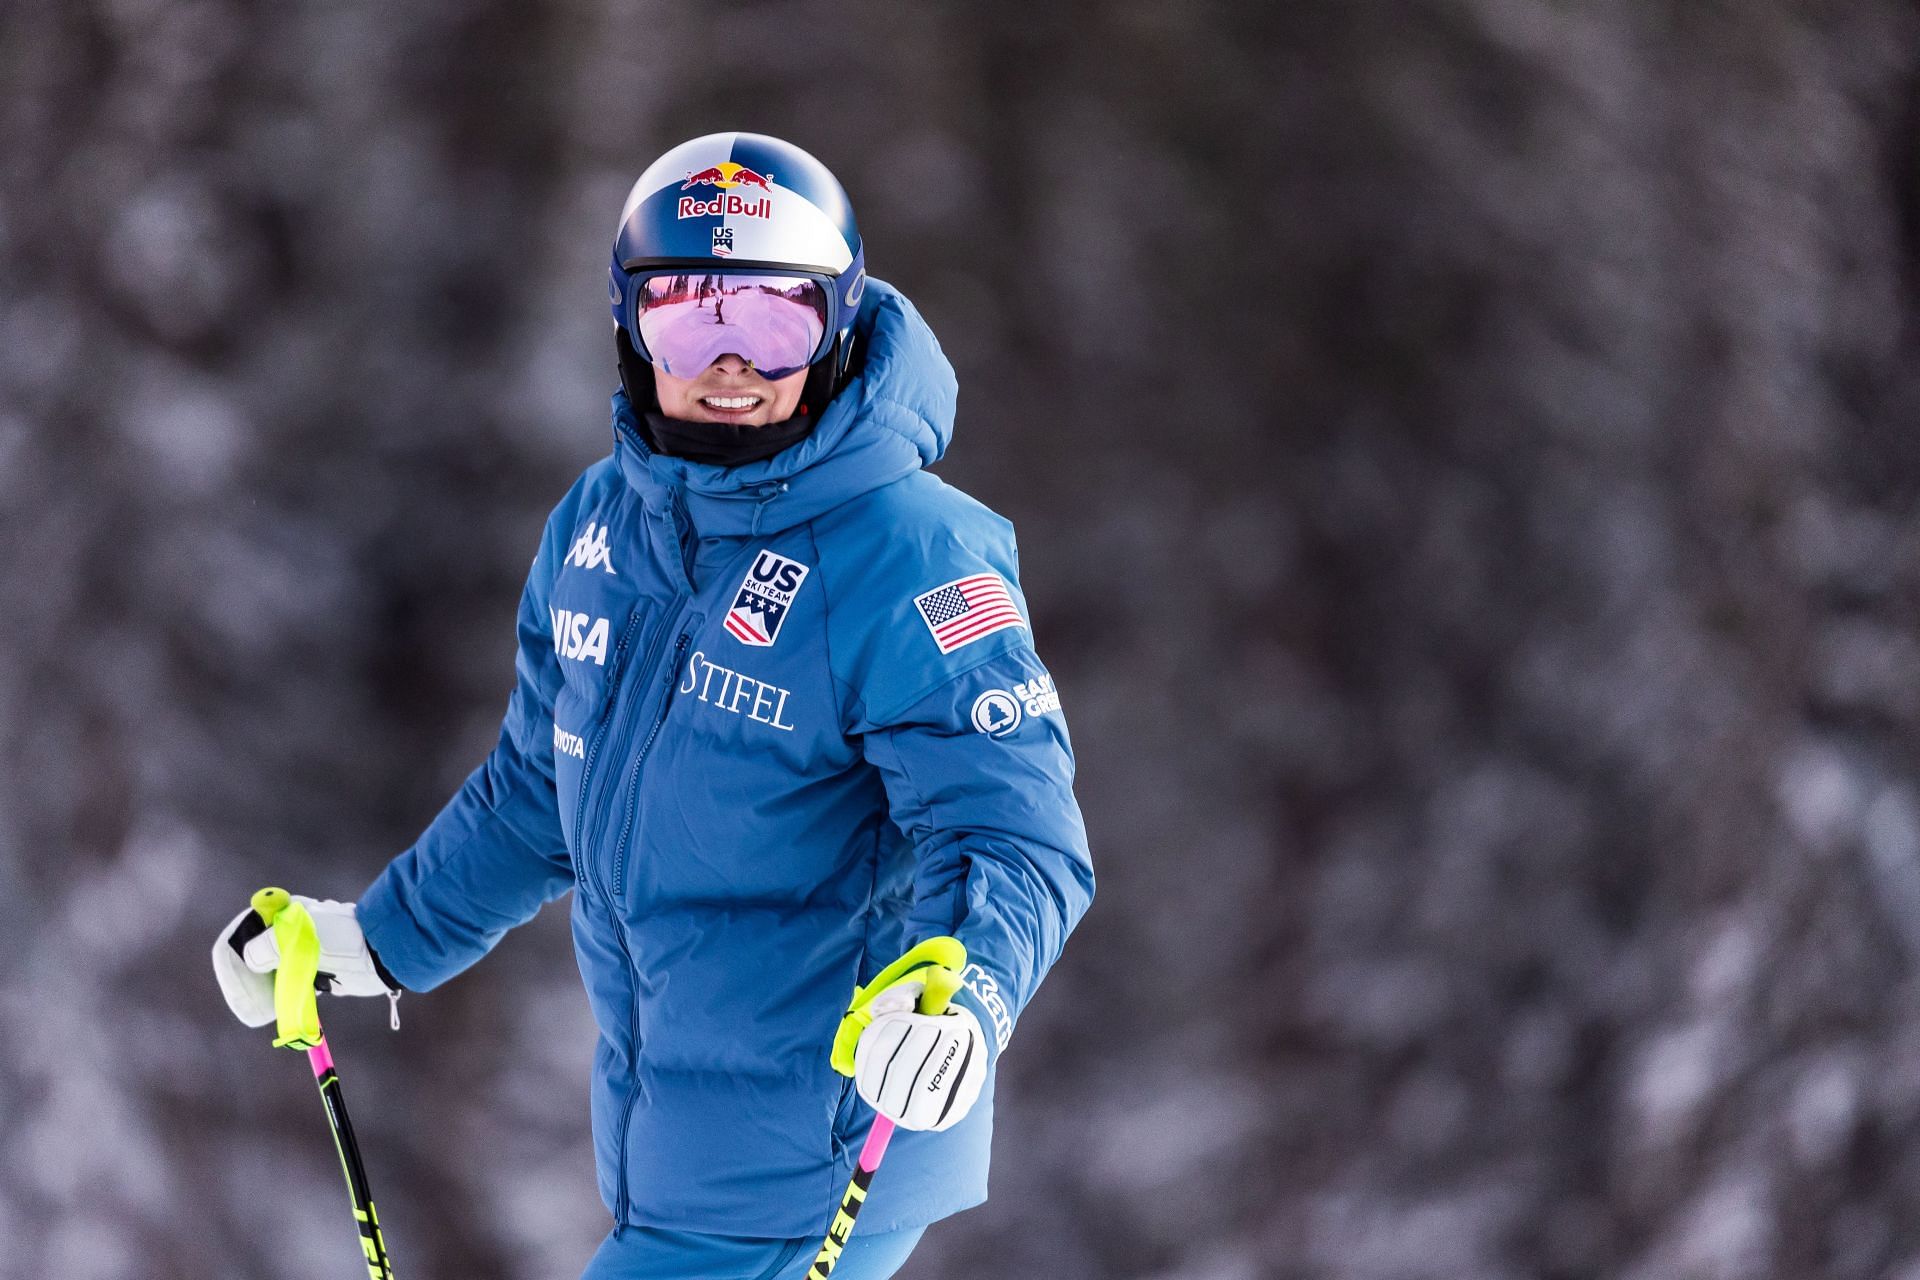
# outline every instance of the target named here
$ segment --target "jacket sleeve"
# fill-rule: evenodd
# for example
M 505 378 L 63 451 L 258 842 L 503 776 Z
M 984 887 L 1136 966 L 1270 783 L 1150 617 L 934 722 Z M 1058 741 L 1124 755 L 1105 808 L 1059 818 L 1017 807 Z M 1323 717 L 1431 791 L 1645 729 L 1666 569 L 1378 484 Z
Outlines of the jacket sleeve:
M 962 994 L 993 1038 L 996 1055 L 1092 899 L 1094 878 L 1084 825 L 1072 788 L 1074 760 L 1057 693 L 1031 642 L 1017 577 L 1011 527 L 996 516 L 944 525 L 901 564 L 900 548 L 913 545 L 912 536 L 896 535 L 866 563 L 858 589 L 844 589 L 830 607 L 842 617 L 832 636 L 840 678 L 849 696 L 848 726 L 884 783 L 892 820 L 913 844 L 915 859 L 908 943 L 950 933 L 969 948 Z M 996 576 L 1017 609 L 1021 622 L 987 631 L 944 649 L 917 600 L 952 583 Z
M 562 679 L 545 624 L 547 587 L 557 566 L 554 525 L 550 522 L 524 591 L 518 615 L 516 679 L 498 743 L 410 849 L 395 858 L 358 899 L 358 917 L 370 945 L 396 980 L 411 991 L 429 991 L 485 956 L 508 930 L 528 920 L 545 904 L 573 886 L 573 873 L 557 813 L 551 731 L 552 705 Z
M 1030 645 L 1021 643 L 943 684 L 863 738 L 866 757 L 883 775 L 892 819 L 913 842 L 916 857 L 909 943 L 948 933 L 965 943 L 969 958 L 962 994 L 993 1038 L 996 1053 L 1005 1047 L 1017 1020 L 1092 900 L 1094 877 L 1082 818 L 1072 791 L 1073 757 L 1051 678 Z

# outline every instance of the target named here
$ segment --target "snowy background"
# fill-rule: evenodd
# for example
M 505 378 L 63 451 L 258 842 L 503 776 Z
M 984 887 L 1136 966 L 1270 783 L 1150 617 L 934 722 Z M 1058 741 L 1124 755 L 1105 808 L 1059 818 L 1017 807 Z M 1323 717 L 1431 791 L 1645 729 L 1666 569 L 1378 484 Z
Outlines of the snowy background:
M 1083 1280 L 1920 1278 L 1920 54 L 1920 20 L 1894 0 L 1312 0 L 1308 3 L 918 4 L 15 0 L 0 6 L 0 1274 L 9 1280 L 348 1279 L 360 1275 L 338 1170 L 304 1063 L 230 1020 L 206 964 L 214 933 L 261 883 L 349 899 L 419 830 L 490 744 L 508 685 L 514 602 L 545 511 L 607 443 L 606 247 L 629 182 L 659 150 L 696 133 L 741 126 L 791 136 L 834 167 L 854 196 L 874 269 L 919 302 L 961 372 L 961 427 L 944 476 L 1016 519 L 1038 638 L 1073 723 L 1101 895 L 1005 1060 L 993 1203 L 936 1228 L 902 1276 Z M 408 1280 L 572 1280 L 608 1225 L 593 1188 L 584 1084 L 592 1037 L 560 910 L 430 997 L 331 1008 L 330 1025 L 396 1263 Z

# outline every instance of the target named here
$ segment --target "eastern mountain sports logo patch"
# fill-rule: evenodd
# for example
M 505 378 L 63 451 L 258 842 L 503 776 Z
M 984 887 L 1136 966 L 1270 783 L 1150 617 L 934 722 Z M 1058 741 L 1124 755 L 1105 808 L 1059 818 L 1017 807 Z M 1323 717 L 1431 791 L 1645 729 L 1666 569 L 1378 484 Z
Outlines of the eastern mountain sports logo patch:
M 767 550 L 758 553 L 724 619 L 725 629 L 743 644 L 755 647 L 772 647 L 795 597 L 810 567 Z
M 957 579 L 916 597 L 914 603 L 943 655 L 1002 629 L 1026 626 L 1003 579 L 995 573 L 983 573 Z

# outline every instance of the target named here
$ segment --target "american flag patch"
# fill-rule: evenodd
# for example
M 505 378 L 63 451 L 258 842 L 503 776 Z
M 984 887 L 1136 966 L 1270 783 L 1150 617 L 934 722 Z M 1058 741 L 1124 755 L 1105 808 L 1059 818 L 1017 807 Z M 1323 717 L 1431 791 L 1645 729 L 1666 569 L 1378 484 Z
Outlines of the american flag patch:
M 916 597 L 914 602 L 943 655 L 1001 629 L 1025 626 L 1003 579 L 998 574 L 984 573 L 958 579 Z

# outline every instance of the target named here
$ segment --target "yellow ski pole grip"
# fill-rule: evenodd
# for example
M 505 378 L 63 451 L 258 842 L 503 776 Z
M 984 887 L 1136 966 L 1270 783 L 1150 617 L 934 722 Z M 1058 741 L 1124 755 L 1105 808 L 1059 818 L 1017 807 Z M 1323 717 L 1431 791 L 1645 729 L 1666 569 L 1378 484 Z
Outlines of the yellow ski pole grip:
M 949 966 L 937 965 L 924 971 L 925 987 L 918 1007 L 921 1014 L 936 1015 L 944 1013 L 949 1003 L 962 984 L 960 971 Z
M 902 980 L 921 980 L 925 985 L 918 1004 L 918 1012 L 931 1015 L 942 1013 L 961 985 L 961 974 L 967 963 L 966 947 L 957 939 L 946 935 L 921 942 L 885 968 L 864 987 L 856 987 L 847 1012 L 837 1029 L 831 1053 L 831 1064 L 838 1073 L 850 1077 L 854 1074 L 855 1052 L 859 1037 L 872 1020 L 869 1005 L 881 993 Z
M 316 983 L 320 950 L 317 932 L 309 913 L 284 890 L 270 886 L 255 893 L 250 901 L 254 910 L 273 931 L 280 958 L 273 983 L 278 1034 L 274 1046 L 307 1049 L 320 1044 L 323 1035 L 318 1017 Z

